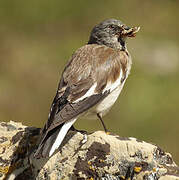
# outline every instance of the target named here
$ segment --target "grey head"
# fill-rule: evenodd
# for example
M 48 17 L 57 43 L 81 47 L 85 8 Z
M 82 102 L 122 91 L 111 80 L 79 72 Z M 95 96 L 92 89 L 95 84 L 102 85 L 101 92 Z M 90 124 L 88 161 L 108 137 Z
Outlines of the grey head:
M 124 50 L 126 49 L 126 45 L 125 42 L 127 37 L 135 37 L 136 33 L 139 31 L 140 27 L 137 27 L 131 28 L 122 23 L 120 20 L 113 19 L 109 19 L 102 22 L 94 27 L 91 32 L 90 38 L 88 42 L 88 44 L 94 44 L 105 45 L 112 48 L 117 49 Z

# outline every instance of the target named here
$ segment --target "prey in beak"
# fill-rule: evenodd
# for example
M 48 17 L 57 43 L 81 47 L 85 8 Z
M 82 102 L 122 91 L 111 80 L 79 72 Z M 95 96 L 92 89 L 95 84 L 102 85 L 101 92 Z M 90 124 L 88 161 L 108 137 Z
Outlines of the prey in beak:
M 125 28 L 127 27 L 122 27 L 123 29 L 121 33 L 122 36 L 127 37 L 135 37 L 137 33 L 140 29 L 140 27 L 136 27 L 128 28 L 130 27 Z
M 137 33 L 140 29 L 140 27 L 135 27 L 129 28 L 129 27 L 125 25 L 121 25 L 123 26 L 120 26 L 120 32 L 118 34 L 118 41 L 120 45 L 120 50 L 121 50 L 125 51 L 126 49 L 126 39 L 129 37 L 135 37 Z

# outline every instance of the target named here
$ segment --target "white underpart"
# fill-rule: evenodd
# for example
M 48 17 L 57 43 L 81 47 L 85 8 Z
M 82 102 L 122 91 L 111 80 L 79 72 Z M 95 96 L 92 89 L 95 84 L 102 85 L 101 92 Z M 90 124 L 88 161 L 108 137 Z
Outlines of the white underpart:
M 94 83 L 88 91 L 81 97 L 75 101 L 73 102 L 76 103 L 86 98 L 86 97 L 90 97 L 92 95 L 96 94 L 95 91 L 97 84 L 98 83 Z
M 109 82 L 103 91 L 104 93 L 106 90 L 110 90 L 110 94 L 104 99 L 99 103 L 98 104 L 96 107 L 96 112 L 101 114 L 102 116 L 106 114 L 117 99 L 121 91 L 128 76 L 130 72 L 132 61 L 130 57 L 129 55 L 129 57 L 127 67 L 126 75 L 125 78 L 123 82 L 121 82 L 122 79 L 124 74 L 123 73 L 122 68 L 121 70 L 119 78 L 113 83 L 111 82 Z
M 109 82 L 103 91 L 104 92 L 108 90 L 110 91 L 110 94 L 104 99 L 99 103 L 98 104 L 96 107 L 96 112 L 101 114 L 101 116 L 105 115 L 109 110 L 113 104 L 114 104 L 118 97 L 123 87 L 125 80 L 121 83 L 121 79 L 123 78 L 123 73 L 121 70 L 119 78 L 113 83 Z
M 74 118 L 76 119 L 73 119 L 65 123 L 64 124 L 60 130 L 60 131 L 54 143 L 51 148 L 50 152 L 49 153 L 49 157 L 53 154 L 58 147 L 59 147 L 68 131 L 73 124 L 76 120 L 78 118 Z

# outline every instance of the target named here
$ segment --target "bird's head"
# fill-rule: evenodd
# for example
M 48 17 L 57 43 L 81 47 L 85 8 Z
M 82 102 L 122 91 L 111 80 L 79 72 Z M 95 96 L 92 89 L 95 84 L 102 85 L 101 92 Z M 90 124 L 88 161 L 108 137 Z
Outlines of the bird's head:
M 123 50 L 126 48 L 125 43 L 127 37 L 135 37 L 136 33 L 139 31 L 140 27 L 136 27 L 130 28 L 124 24 L 120 21 L 115 19 L 108 19 L 95 26 L 92 31 L 90 37 L 88 44 L 96 44 L 105 45 L 112 48 Z

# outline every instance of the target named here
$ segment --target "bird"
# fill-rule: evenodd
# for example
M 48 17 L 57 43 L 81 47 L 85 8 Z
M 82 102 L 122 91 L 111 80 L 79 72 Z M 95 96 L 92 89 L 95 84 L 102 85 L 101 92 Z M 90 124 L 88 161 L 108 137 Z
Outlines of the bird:
M 54 98 L 51 107 L 47 122 L 41 132 L 41 136 L 38 147 L 34 155 L 37 158 L 43 158 L 52 156 L 57 149 L 58 149 L 66 135 L 70 129 L 74 129 L 73 125 L 78 118 L 82 116 L 92 118 L 99 118 L 106 133 L 107 129 L 102 119 L 102 118 L 110 109 L 117 99 L 130 72 L 132 61 L 126 46 L 126 39 L 129 37 L 135 37 L 140 28 L 141 27 L 129 27 L 117 19 L 107 19 L 96 25 L 91 31 L 88 43 L 76 50 L 72 55 L 64 69 Z

